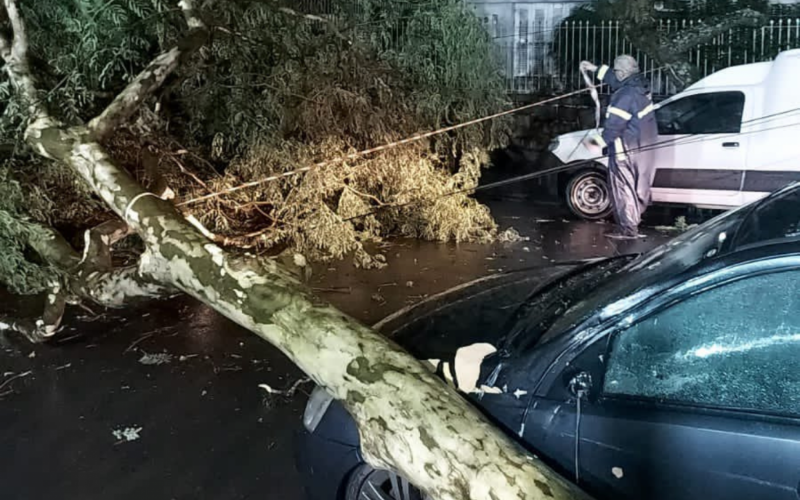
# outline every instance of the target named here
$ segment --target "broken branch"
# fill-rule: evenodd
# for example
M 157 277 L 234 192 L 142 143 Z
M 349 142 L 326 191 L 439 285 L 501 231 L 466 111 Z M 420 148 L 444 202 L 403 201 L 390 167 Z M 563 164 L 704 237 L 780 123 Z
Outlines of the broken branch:
M 698 46 L 708 43 L 721 33 L 726 32 L 734 27 L 745 26 L 758 26 L 764 23 L 765 15 L 751 9 L 743 9 L 734 12 L 710 18 L 694 26 L 680 30 L 671 36 L 667 36 L 667 43 L 661 47 L 675 53 L 684 53 Z
M 164 82 L 185 59 L 205 44 L 208 38 L 208 31 L 204 23 L 194 10 L 192 0 L 181 0 L 179 5 L 183 11 L 189 30 L 185 37 L 174 47 L 154 59 L 114 100 L 101 114 L 90 121 L 88 127 L 90 133 L 95 140 L 101 140 L 118 127 L 127 121 L 144 101 L 160 89 Z

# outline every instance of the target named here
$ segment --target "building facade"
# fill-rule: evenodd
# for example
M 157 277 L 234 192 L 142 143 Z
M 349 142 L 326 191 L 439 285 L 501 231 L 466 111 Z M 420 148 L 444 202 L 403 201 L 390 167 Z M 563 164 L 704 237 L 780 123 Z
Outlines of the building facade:
M 585 2 L 578 1 L 554 1 L 536 2 L 497 0 L 468 1 L 484 24 L 497 45 L 508 78 L 516 78 L 546 74 L 552 64 L 549 57 L 555 29 L 563 19 L 567 17 L 574 8 Z

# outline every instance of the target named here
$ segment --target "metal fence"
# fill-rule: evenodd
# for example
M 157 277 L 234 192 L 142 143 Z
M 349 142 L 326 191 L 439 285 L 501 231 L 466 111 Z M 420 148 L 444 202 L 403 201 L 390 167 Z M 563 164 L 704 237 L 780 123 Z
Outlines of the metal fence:
M 621 22 L 614 21 L 595 23 L 583 21 L 567 21 L 544 33 L 522 32 L 495 38 L 509 92 L 519 94 L 576 90 L 584 85 L 577 66 L 582 59 L 602 63 L 610 63 L 618 54 L 629 53 L 637 58 L 643 71 L 648 72 L 655 94 L 668 95 L 675 93 L 675 81 L 668 71 L 658 68 L 656 62 L 631 44 L 625 35 Z M 704 77 L 727 66 L 772 60 L 780 51 L 800 47 L 800 19 L 782 19 L 773 20 L 760 28 L 737 28 L 721 33 L 706 44 L 697 47 L 689 53 L 689 60 Z M 658 28 L 662 32 L 671 33 L 697 25 L 701 21 L 691 20 L 666 20 L 659 23 Z M 542 44 L 542 37 L 548 38 L 548 43 Z
M 578 3 L 563 2 L 559 4 L 539 3 L 521 3 L 515 7 L 492 3 L 483 5 L 484 12 L 477 12 L 495 46 L 496 58 L 506 79 L 506 88 L 510 94 L 522 94 L 566 92 L 582 88 L 584 83 L 578 69 L 580 60 L 589 60 L 598 63 L 611 63 L 618 54 L 633 54 L 650 79 L 655 94 L 663 96 L 674 94 L 676 90 L 675 80 L 668 71 L 657 67 L 657 63 L 633 45 L 627 38 L 621 21 L 592 22 L 588 21 L 562 21 Z M 780 51 L 800 47 L 800 18 L 779 17 L 758 28 L 740 27 L 723 32 L 704 45 L 698 46 L 689 53 L 689 60 L 704 77 L 727 66 L 772 60 Z M 355 0 L 283 0 L 300 12 L 321 15 L 343 27 L 359 26 L 359 35 L 378 41 L 385 51 L 397 51 L 409 44 L 408 19 L 399 18 L 387 24 L 382 21 L 383 15 L 379 2 L 373 3 Z M 657 29 L 664 33 L 673 33 L 696 26 L 703 21 L 695 19 L 671 20 L 659 21 Z M 424 24 L 430 24 L 429 31 L 436 31 L 436 18 L 414 20 L 414 32 L 418 35 L 427 31 Z M 443 61 L 430 61 L 434 67 L 445 65 Z M 494 10 L 486 11 L 490 5 Z

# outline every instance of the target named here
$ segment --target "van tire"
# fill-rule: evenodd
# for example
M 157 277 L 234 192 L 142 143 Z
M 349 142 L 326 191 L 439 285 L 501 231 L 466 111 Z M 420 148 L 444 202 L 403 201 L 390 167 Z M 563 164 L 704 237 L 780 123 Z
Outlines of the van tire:
M 610 189 L 606 172 L 592 169 L 580 171 L 571 177 L 566 187 L 565 194 L 567 205 L 571 212 L 580 219 L 593 221 L 607 219 L 611 214 L 612 210 Z

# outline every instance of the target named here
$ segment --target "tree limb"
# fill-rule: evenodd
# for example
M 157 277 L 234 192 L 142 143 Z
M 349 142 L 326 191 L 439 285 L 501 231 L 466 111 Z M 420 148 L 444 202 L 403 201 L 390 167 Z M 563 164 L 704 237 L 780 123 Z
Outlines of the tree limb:
M 0 329 L 17 331 L 33 342 L 42 342 L 54 336 L 59 328 L 66 304 L 87 300 L 104 307 L 120 308 L 137 299 L 161 298 L 174 293 L 174 289 L 158 284 L 141 272 L 138 266 L 114 269 L 112 265 L 110 246 L 131 231 L 121 220 L 112 220 L 85 232 L 85 248 L 81 257 L 58 232 L 47 226 L 40 225 L 27 244 L 46 261 L 64 272 L 64 280 L 50 284 L 43 313 L 37 321 L 12 320 L 1 321 Z
M 278 11 L 284 14 L 310 21 L 323 23 L 331 29 L 335 36 L 349 45 L 352 45 L 352 41 L 342 34 L 331 21 L 320 16 L 309 14 L 304 14 L 290 8 L 282 6 L 278 8 Z
M 25 319 L 12 319 L 4 317 L 0 319 L 0 330 L 8 330 L 17 332 L 23 335 L 32 343 L 39 343 L 47 340 L 55 335 L 60 327 L 66 304 L 66 292 L 58 285 L 53 283 L 46 297 L 44 311 L 40 318 L 34 321 Z
M 160 283 L 193 296 L 277 347 L 335 398 L 341 401 L 359 426 L 362 450 L 368 462 L 376 467 L 394 469 L 437 500 L 546 499 L 559 500 L 588 498 L 577 488 L 564 480 L 539 460 L 527 453 L 424 365 L 389 340 L 317 298 L 286 269 L 273 261 L 244 258 L 228 253 L 201 234 L 170 203 L 143 189 L 124 168 L 117 166 L 98 142 L 94 130 L 82 126 L 70 128 L 48 117 L 31 123 L 25 136 L 36 151 L 73 169 L 93 191 L 141 237 L 147 247 L 136 270 L 120 276 L 141 286 L 133 291 L 150 293 L 152 283 Z M 10 72 L 11 78 L 26 76 Z
M 698 46 L 711 42 L 713 38 L 735 27 L 746 26 L 754 27 L 762 25 L 766 19 L 764 15 L 754 10 L 748 9 L 743 9 L 734 12 L 710 18 L 694 26 L 680 30 L 667 36 L 663 49 L 676 53 L 685 53 Z
M 687 53 L 697 47 L 710 42 L 715 37 L 733 28 L 741 26 L 759 26 L 765 22 L 765 15 L 750 9 L 742 9 L 728 14 L 712 17 L 696 25 L 671 33 L 658 33 L 658 27 L 654 21 L 641 23 L 634 20 L 627 20 L 623 26 L 627 37 L 636 48 L 647 54 L 657 62 L 659 66 L 669 71 L 676 81 L 678 90 L 685 88 L 694 82 L 701 76 L 697 67 L 688 60 Z
M 11 40 L 4 38 L 0 42 L 0 52 L 6 64 L 6 70 L 9 74 L 12 83 L 28 104 L 30 117 L 32 121 L 48 119 L 49 115 L 39 99 L 34 77 L 30 70 L 28 58 L 28 44 L 24 22 L 17 7 L 15 0 L 4 0 L 6 14 L 13 31 L 13 35 Z
M 205 44 L 208 38 L 208 31 L 205 24 L 194 9 L 192 0 L 181 0 L 179 4 L 190 30 L 176 46 L 156 57 L 112 102 L 102 113 L 89 122 L 88 129 L 95 140 L 101 140 L 118 127 L 129 119 L 144 101 L 160 89 L 163 83 L 186 58 Z

